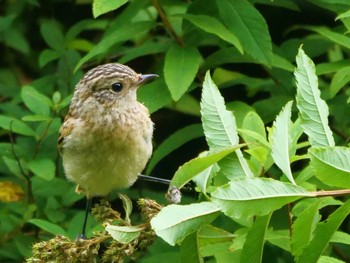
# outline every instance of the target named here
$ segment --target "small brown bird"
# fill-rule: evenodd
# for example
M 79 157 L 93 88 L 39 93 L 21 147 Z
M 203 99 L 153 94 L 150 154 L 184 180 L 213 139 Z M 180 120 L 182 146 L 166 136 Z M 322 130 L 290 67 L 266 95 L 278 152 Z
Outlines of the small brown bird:
M 85 193 L 87 200 L 86 213 L 81 237 L 86 238 L 85 229 L 92 196 L 105 196 L 114 189 L 128 188 L 133 184 L 146 165 L 152 153 L 153 123 L 150 118 L 148 110 L 144 105 L 138 102 L 136 92 L 139 86 L 149 80 L 159 76 L 154 74 L 142 75 L 137 73 L 129 67 L 116 63 L 101 65 L 88 71 L 76 86 L 70 105 L 69 111 L 59 132 L 58 145 L 63 161 L 64 170 L 68 179 L 77 183 L 76 191 Z

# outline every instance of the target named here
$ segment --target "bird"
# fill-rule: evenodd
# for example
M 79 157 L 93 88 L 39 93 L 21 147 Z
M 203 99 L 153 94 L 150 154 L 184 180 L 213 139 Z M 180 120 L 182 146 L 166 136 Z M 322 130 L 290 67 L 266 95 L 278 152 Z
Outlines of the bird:
M 115 189 L 123 189 L 131 187 L 145 167 L 152 154 L 152 139 L 154 127 L 147 107 L 137 101 L 137 89 L 143 84 L 159 76 L 155 74 L 139 74 L 129 67 L 118 63 L 107 63 L 96 67 L 88 71 L 77 84 L 70 102 L 69 110 L 59 130 L 58 143 L 58 148 L 62 158 L 63 167 L 67 179 L 77 184 L 76 192 L 86 194 L 86 210 L 81 234 L 78 238 L 86 239 L 86 225 L 92 198 L 96 196 L 105 196 Z

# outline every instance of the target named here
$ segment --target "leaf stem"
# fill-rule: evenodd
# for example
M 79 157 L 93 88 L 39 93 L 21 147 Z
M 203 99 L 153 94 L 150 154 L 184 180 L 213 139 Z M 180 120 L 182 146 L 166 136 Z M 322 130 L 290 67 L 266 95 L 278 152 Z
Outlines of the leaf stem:
M 350 189 L 341 189 L 343 190 L 338 190 L 322 191 L 318 191 L 310 192 L 310 194 L 314 197 L 320 197 L 332 196 L 330 197 L 339 196 L 350 195 Z
M 158 0 L 152 0 L 152 3 L 156 9 L 160 17 L 164 24 L 164 25 L 169 32 L 174 38 L 178 44 L 182 47 L 186 46 L 181 38 L 182 37 L 179 37 L 170 23 L 164 12 L 158 2 Z

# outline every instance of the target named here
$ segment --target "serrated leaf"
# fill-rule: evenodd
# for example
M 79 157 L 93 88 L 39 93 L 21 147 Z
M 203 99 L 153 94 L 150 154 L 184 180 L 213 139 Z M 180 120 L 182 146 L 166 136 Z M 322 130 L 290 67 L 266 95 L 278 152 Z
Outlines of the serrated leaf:
M 199 124 L 193 124 L 180 129 L 175 132 L 171 135 L 159 145 L 153 153 L 152 157 L 147 166 L 146 174 L 149 174 L 156 165 L 161 160 L 166 156 L 186 143 L 196 138 L 203 136 L 203 127 Z
M 67 234 L 65 230 L 59 226 L 48 221 L 40 219 L 31 219 L 27 221 L 32 224 L 33 224 L 47 232 L 48 232 L 54 235 L 60 235 L 67 236 Z
M 206 169 L 213 164 L 224 158 L 226 156 L 244 145 L 237 145 L 235 146 L 229 147 L 225 149 L 218 150 L 209 152 L 206 155 L 195 158 L 187 162 L 183 165 L 179 167 L 171 181 L 171 185 L 176 187 L 180 189 L 194 177 Z
M 235 119 L 233 113 L 227 110 L 225 104 L 224 100 L 215 84 L 212 80 L 209 71 L 206 74 L 203 85 L 201 105 L 202 122 L 205 136 L 210 149 L 219 149 L 230 146 L 237 145 L 239 141 Z M 240 169 L 239 173 L 249 177 L 254 177 L 243 155 L 239 148 L 236 152 L 237 157 L 235 163 L 235 170 Z M 229 166 L 224 166 L 230 170 L 226 173 L 231 173 L 232 171 Z
M 38 92 L 34 87 L 30 86 L 26 86 L 22 88 L 21 95 L 24 102 L 27 107 L 33 112 L 39 115 L 49 116 L 50 114 L 50 106 L 52 106 L 52 103 L 50 99 L 44 95 Z
M 203 202 L 201 203 L 196 203 L 188 205 L 170 205 L 164 208 L 151 220 L 151 224 L 152 228 L 156 233 L 160 237 L 164 240 L 171 245 L 175 245 L 176 243 L 180 243 L 185 237 L 198 230 L 200 227 L 209 223 L 212 221 L 219 215 L 220 211 L 219 207 L 215 204 L 210 202 Z
M 112 0 L 114 1 L 108 0 L 93 0 L 93 4 L 92 6 L 93 10 L 93 14 L 94 18 L 96 18 L 101 15 L 106 13 L 117 9 L 129 1 L 127 0 Z
M 270 140 L 272 152 L 271 153 L 275 163 L 282 171 L 293 184 L 295 183 L 290 166 L 290 160 L 289 149 L 291 148 L 292 140 L 290 132 L 291 128 L 291 110 L 293 102 L 289 101 L 277 117 L 273 124 L 273 128 L 271 129 Z
M 289 183 L 280 182 L 276 180 L 264 178 L 245 178 L 234 179 L 227 184 L 219 187 L 212 193 L 212 201 L 218 204 L 223 212 L 230 217 L 237 218 L 253 216 L 260 216 L 269 214 L 271 212 L 280 208 L 284 205 L 305 196 L 310 196 L 312 195 L 300 187 Z
M 296 99 L 299 112 L 300 121 L 305 133 L 308 135 L 311 146 L 333 146 L 335 145 L 332 133 L 328 125 L 328 107 L 324 100 L 321 99 L 320 95 L 320 91 L 318 88 L 318 80 L 315 71 L 315 67 L 312 61 L 300 47 L 296 58 L 297 66 L 295 73 L 297 88 L 297 92 Z
M 54 178 L 55 174 L 56 167 L 54 162 L 50 159 L 46 159 L 42 158 L 43 159 L 36 159 L 28 162 L 28 168 L 36 175 L 48 181 L 52 180 Z
M 314 172 L 315 176 L 325 184 L 338 187 L 345 188 L 350 188 L 350 148 L 344 147 L 336 147 L 329 148 L 317 148 L 313 147 L 309 149 L 309 152 L 311 160 L 311 166 Z
M 350 212 L 350 199 L 339 208 L 329 216 L 327 220 L 322 222 L 318 223 L 314 232 L 313 238 L 308 244 L 297 259 L 296 262 L 299 263 L 312 263 L 317 262 L 323 253 L 333 235 L 340 226 L 342 222 L 346 219 Z
M 187 14 L 183 16 L 185 17 L 184 18 L 192 23 L 196 26 L 205 31 L 216 35 L 220 38 L 235 46 L 239 51 L 242 55 L 243 53 L 243 48 L 239 40 L 235 35 L 235 34 L 227 29 L 220 21 L 213 17 L 205 15 L 197 15 Z
M 269 214 L 265 216 L 258 217 L 251 227 L 249 228 L 244 245 L 242 250 L 241 257 L 241 262 L 258 263 L 262 262 L 262 257 L 266 231 L 272 214 Z
M 267 24 L 264 18 L 252 4 L 245 0 L 235 1 L 237 0 L 217 0 L 217 5 L 219 9 L 220 17 L 229 29 L 236 35 L 243 45 L 244 51 L 246 52 L 259 62 L 269 66 L 272 62 L 272 44 Z
M 139 236 L 141 232 L 144 228 L 139 226 L 120 226 L 108 224 L 105 229 L 111 235 L 113 239 L 123 244 L 128 244 Z
M 11 117 L 5 116 L 1 116 L 0 114 L 0 127 L 9 131 L 20 134 L 28 136 L 35 136 L 35 133 L 30 126 L 19 120 Z
M 166 54 L 164 68 L 164 73 L 165 81 L 172 96 L 175 101 L 179 100 L 182 96 L 188 89 L 193 81 L 197 73 L 199 67 L 200 61 L 201 56 L 197 49 L 193 47 L 181 47 L 177 45 L 173 45 Z

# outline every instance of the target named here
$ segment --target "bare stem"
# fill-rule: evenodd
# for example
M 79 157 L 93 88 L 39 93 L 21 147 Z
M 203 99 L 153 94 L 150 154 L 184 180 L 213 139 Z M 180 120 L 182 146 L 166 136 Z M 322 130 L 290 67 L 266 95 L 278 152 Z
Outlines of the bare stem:
M 152 3 L 156 9 L 160 17 L 164 24 L 164 25 L 180 46 L 184 47 L 185 45 L 181 37 L 179 37 L 170 23 L 164 12 L 158 2 L 158 0 L 152 0 Z

